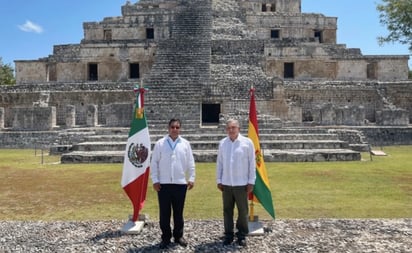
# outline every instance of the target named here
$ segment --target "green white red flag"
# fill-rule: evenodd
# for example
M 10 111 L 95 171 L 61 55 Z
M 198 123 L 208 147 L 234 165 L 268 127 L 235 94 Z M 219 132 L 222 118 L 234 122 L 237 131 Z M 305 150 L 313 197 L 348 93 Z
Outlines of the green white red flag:
M 133 212 L 132 221 L 134 222 L 138 220 L 139 214 L 144 205 L 146 197 L 149 173 L 150 171 L 150 160 L 151 146 L 150 137 L 144 110 L 144 95 L 145 89 L 142 87 L 135 89 L 136 99 L 131 127 L 128 138 L 124 157 L 123 172 L 121 182 L 122 187 L 131 201 L 133 206 Z
M 275 219 L 275 210 L 273 206 L 273 202 L 270 187 L 269 181 L 263 157 L 260 146 L 258 125 L 257 116 L 256 103 L 255 105 L 254 87 L 250 91 L 250 104 L 249 117 L 248 132 L 248 136 L 252 141 L 254 145 L 255 150 L 256 162 L 256 179 L 254 187 L 253 192 L 248 198 L 254 202 L 260 202 L 266 211 Z

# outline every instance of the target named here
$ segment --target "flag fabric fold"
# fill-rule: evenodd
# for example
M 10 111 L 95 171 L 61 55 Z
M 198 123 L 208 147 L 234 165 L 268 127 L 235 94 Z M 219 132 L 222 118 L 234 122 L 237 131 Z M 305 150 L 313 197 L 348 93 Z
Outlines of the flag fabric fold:
M 143 87 L 134 89 L 137 95 L 134 110 L 133 117 L 128 137 L 124 158 L 123 170 L 121 182 L 121 185 L 127 195 L 131 201 L 133 206 L 133 212 L 132 221 L 134 222 L 138 220 L 139 214 L 144 205 L 146 197 L 148 181 L 150 169 L 150 161 L 151 145 L 149 132 L 144 111 L 144 95 L 145 89 Z
M 272 194 L 271 194 L 269 181 L 264 161 L 263 155 L 261 151 L 259 139 L 259 134 L 256 108 L 254 92 L 254 87 L 250 91 L 250 102 L 249 115 L 248 132 L 248 136 L 252 141 L 254 145 L 256 158 L 256 179 L 254 187 L 252 196 L 248 198 L 255 202 L 260 202 L 266 211 L 275 219 L 275 210 L 273 206 Z

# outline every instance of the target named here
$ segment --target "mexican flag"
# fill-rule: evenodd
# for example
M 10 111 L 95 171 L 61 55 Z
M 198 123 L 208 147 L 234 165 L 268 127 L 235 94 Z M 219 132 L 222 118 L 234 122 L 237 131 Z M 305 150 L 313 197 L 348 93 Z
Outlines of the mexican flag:
M 275 211 L 273 205 L 272 197 L 270 189 L 269 181 L 262 153 L 260 148 L 259 135 L 256 107 L 254 93 L 254 87 L 250 91 L 250 106 L 249 115 L 248 132 L 248 136 L 252 141 L 254 145 L 255 149 L 256 161 L 256 179 L 254 187 L 252 196 L 248 197 L 254 202 L 260 202 L 266 211 L 275 219 Z
M 150 169 L 150 164 L 151 142 L 144 111 L 144 96 L 145 88 L 136 88 L 135 93 L 137 94 L 133 117 L 125 151 L 122 177 L 121 182 L 122 187 L 131 201 L 134 208 L 132 220 L 134 222 L 138 220 L 139 214 L 144 205 L 146 197 L 149 173 Z

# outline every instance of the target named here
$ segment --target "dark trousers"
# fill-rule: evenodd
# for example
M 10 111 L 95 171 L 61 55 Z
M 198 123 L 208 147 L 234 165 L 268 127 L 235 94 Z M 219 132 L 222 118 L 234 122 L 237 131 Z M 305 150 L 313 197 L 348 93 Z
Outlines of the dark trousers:
M 173 237 L 176 239 L 182 238 L 183 234 L 184 223 L 183 214 L 184 206 L 187 189 L 187 185 L 169 184 L 161 184 L 161 188 L 158 193 L 160 228 L 162 232 L 162 241 L 169 242 L 172 236 L 172 232 L 170 223 L 172 211 L 173 209 L 173 222 L 174 226 L 173 231 Z
M 222 194 L 223 200 L 224 226 L 224 231 L 226 239 L 233 239 L 234 235 L 234 208 L 235 203 L 238 211 L 238 215 L 236 223 L 237 233 L 238 239 L 244 239 L 249 232 L 248 225 L 248 201 L 247 186 L 228 186 L 224 185 Z

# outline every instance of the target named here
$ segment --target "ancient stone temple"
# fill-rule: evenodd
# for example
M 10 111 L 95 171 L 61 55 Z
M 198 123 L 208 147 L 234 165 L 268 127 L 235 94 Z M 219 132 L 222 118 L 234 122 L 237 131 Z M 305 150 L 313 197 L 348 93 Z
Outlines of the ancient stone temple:
M 76 128 L 91 129 L 95 127 L 129 127 L 134 98 L 133 87 L 137 84 L 142 84 L 150 90 L 146 93 L 145 104 L 147 118 L 153 129 L 164 128 L 170 117 L 180 117 L 196 134 L 214 127 L 219 128 L 225 118 L 236 117 L 246 124 L 249 104 L 249 89 L 253 86 L 256 90 L 257 107 L 262 129 L 323 127 L 336 132 L 336 126 L 360 130 L 369 143 L 402 144 L 412 144 L 411 130 L 409 126 L 412 116 L 412 83 L 408 78 L 408 55 L 363 55 L 360 50 L 336 43 L 337 17 L 329 17 L 316 13 L 301 13 L 301 0 L 141 0 L 135 3 L 128 1 L 121 7 L 122 15 L 118 17 L 105 17 L 102 21 L 83 23 L 84 37 L 79 44 L 54 45 L 53 54 L 40 59 L 27 61 L 15 60 L 17 85 L 13 87 L 1 87 L 0 104 L 0 137 L 4 146 L 11 146 L 12 132 L 18 139 L 24 131 L 46 131 L 48 143 L 66 143 L 75 144 L 84 141 L 78 133 L 64 140 L 62 132 Z M 383 132 L 389 137 L 379 138 Z M 201 147 L 205 150 L 215 148 Z

